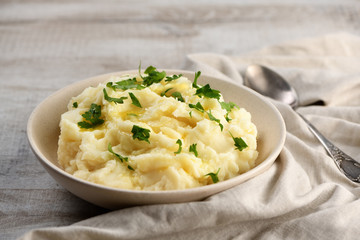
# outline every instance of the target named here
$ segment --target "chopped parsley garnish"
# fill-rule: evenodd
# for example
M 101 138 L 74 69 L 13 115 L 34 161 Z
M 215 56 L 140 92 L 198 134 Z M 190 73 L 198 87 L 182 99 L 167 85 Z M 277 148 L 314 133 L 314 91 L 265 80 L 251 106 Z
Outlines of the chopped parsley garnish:
M 166 78 L 165 82 L 169 82 L 180 78 L 181 76 L 182 78 L 182 74 L 178 74 L 180 75 L 166 76 Z
M 206 112 L 208 115 L 210 120 L 213 121 L 217 122 L 219 124 L 221 131 L 223 130 L 223 126 L 220 121 L 220 120 L 216 118 L 212 115 L 211 110 L 208 111 L 210 112 Z
M 73 103 L 73 108 L 78 108 L 78 103 L 76 102 Z
M 200 102 L 198 102 L 194 105 L 195 104 L 189 104 L 189 107 L 192 108 L 193 108 L 203 113 L 204 113 L 205 110 L 204 109 Z
M 181 102 L 185 102 L 185 101 L 182 96 L 180 92 L 174 92 L 170 95 L 172 96 L 176 99 Z
M 166 93 L 172 89 L 174 88 L 168 88 L 168 89 L 161 93 L 160 96 L 163 96 L 161 97 L 166 96 Z
M 223 109 L 224 109 L 228 112 L 230 112 L 233 108 L 237 107 L 235 108 L 239 108 L 235 103 L 231 102 L 225 103 L 227 102 L 220 102 L 220 104 L 222 108 Z
M 133 127 L 131 131 L 133 134 L 133 139 L 137 139 L 141 141 L 145 141 L 149 143 L 150 131 L 149 129 L 143 128 L 136 125 L 133 125 Z
M 110 88 L 112 88 L 115 92 L 116 89 L 114 84 L 113 86 L 113 82 L 109 82 L 105 85 Z
M 232 120 L 229 116 L 228 117 L 229 113 L 226 113 L 225 118 L 227 122 L 230 122 Z
M 230 119 L 228 115 L 230 113 L 232 109 L 236 107 L 237 108 L 239 108 L 235 103 L 231 102 L 228 103 L 224 102 L 220 102 L 220 104 L 223 110 L 224 108 L 227 112 L 225 116 L 226 121 L 229 122 L 233 119 Z
M 163 79 L 166 77 L 166 72 L 164 71 L 161 72 L 157 71 L 155 67 L 151 66 L 150 66 L 143 72 L 148 75 L 144 77 L 140 75 L 143 80 L 143 85 L 148 87 L 154 83 L 158 83 Z
M 197 86 L 197 81 L 201 74 L 201 72 L 199 71 L 195 73 L 194 81 L 193 82 L 192 86 L 195 88 L 199 88 L 198 84 Z
M 85 120 L 77 123 L 80 128 L 90 129 L 88 128 L 94 128 L 104 123 L 104 119 L 100 119 L 101 115 L 101 106 L 94 103 L 92 103 L 90 107 L 89 111 L 85 112 L 82 116 Z
M 197 146 L 196 142 L 195 144 L 190 145 L 189 150 L 189 152 L 193 152 L 194 153 L 196 157 L 198 157 L 198 153 L 196 148 Z
M 180 92 L 176 91 L 177 92 L 174 92 L 170 95 L 179 101 L 181 102 L 185 102 L 185 101 Z M 166 93 L 172 89 L 174 88 L 168 88 L 168 89 L 161 93 L 160 96 L 166 96 Z
M 234 141 L 234 145 L 236 148 L 234 149 L 241 151 L 245 149 L 247 146 L 248 148 L 248 146 L 244 140 L 240 137 L 234 137 L 231 133 L 230 131 L 230 134 Z
M 114 102 L 116 104 L 120 104 L 124 103 L 124 100 L 128 98 L 127 97 L 123 97 L 117 98 L 109 97 L 107 92 L 105 88 L 103 89 L 104 99 L 107 100 L 109 102 Z
M 132 104 L 138 107 L 142 108 L 142 107 L 139 101 L 136 97 L 132 92 L 129 92 L 129 95 L 132 101 Z
M 108 146 L 108 151 L 118 158 L 121 162 L 128 162 L 128 158 L 126 157 L 121 156 L 120 154 L 116 153 L 113 151 L 111 143 L 109 143 Z
M 209 84 L 206 84 L 206 85 L 202 87 L 197 89 L 195 95 L 199 95 L 197 96 L 201 97 L 203 96 L 209 98 L 214 98 L 219 100 L 221 95 L 220 96 L 220 91 L 216 90 L 211 88 Z
M 140 82 L 137 82 L 136 78 L 131 78 L 133 79 L 129 79 L 116 82 L 117 83 L 109 82 L 106 85 L 106 86 L 113 89 L 114 90 L 119 89 L 124 90 L 133 89 L 137 89 L 139 90 L 144 88 L 146 87 L 142 86 Z
M 210 176 L 213 182 L 214 183 L 215 183 L 219 182 L 218 175 L 218 174 L 220 170 L 220 168 L 219 168 L 216 173 L 213 173 L 211 172 L 205 175 L 206 176 Z
M 138 73 L 141 78 L 142 78 L 141 73 L 141 60 L 138 67 Z
M 123 163 L 124 162 L 128 162 L 128 157 L 124 157 L 117 153 L 116 153 L 113 151 L 111 143 L 109 143 L 108 146 L 108 151 L 111 153 L 118 159 Z M 134 169 L 129 165 L 127 165 L 128 169 L 134 171 Z
M 180 145 L 179 146 L 177 151 L 173 153 L 178 154 L 181 152 L 182 148 L 182 142 L 179 138 L 176 142 L 176 144 Z

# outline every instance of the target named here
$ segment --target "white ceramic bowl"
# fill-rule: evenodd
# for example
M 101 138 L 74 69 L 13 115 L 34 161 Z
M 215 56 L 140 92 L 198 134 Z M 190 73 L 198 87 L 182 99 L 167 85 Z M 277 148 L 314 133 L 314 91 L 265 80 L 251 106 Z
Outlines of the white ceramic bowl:
M 86 87 L 93 86 L 97 86 L 101 82 L 105 82 L 112 75 L 121 75 L 129 73 L 136 73 L 136 70 L 123 72 L 113 73 L 94 77 L 72 84 L 56 92 L 47 98 L 35 108 L 28 121 L 27 130 L 28 139 L 32 149 L 40 162 L 53 178 L 65 188 L 75 195 L 94 204 L 111 209 L 116 209 L 128 205 L 154 204 L 165 203 L 185 202 L 199 200 L 237 185 L 266 171 L 273 163 L 282 149 L 284 144 L 286 131 L 284 122 L 278 110 L 269 102 L 264 98 L 255 92 L 245 87 L 209 76 L 203 75 L 198 80 L 199 84 L 204 84 L 209 83 L 213 89 L 220 90 L 226 101 L 230 101 L 235 102 L 238 106 L 243 107 L 252 114 L 252 120 L 257 127 L 258 131 L 258 146 L 259 156 L 257 160 L 257 166 L 249 171 L 231 179 L 214 184 L 185 190 L 157 191 L 140 191 L 117 189 L 96 184 L 79 179 L 65 172 L 58 164 L 57 159 L 58 138 L 60 133 L 59 128 L 60 117 L 67 109 L 67 105 L 71 98 L 81 93 Z M 194 78 L 194 72 L 178 70 L 165 70 L 168 75 L 181 73 L 186 77 L 190 79 Z

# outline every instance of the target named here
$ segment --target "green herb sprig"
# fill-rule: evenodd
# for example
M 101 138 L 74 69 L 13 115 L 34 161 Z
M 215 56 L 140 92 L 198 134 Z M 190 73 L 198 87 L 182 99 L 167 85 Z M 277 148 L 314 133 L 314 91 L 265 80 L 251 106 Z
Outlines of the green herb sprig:
M 155 67 L 151 66 L 150 66 L 143 72 L 148 75 L 144 77 L 140 75 L 143 80 L 143 85 L 148 87 L 149 86 L 155 83 L 158 83 L 166 77 L 166 73 L 165 71 L 159 72 Z
M 211 172 L 205 175 L 206 176 L 210 176 L 213 182 L 214 183 L 215 183 L 219 182 L 218 175 L 218 174 L 220 170 L 220 168 L 219 168 L 216 173 Z
M 166 93 L 172 89 L 174 88 L 169 88 L 167 89 L 160 94 L 160 96 L 163 96 L 161 97 L 166 96 Z
M 234 137 L 231 133 L 230 131 L 230 134 L 234 141 L 234 145 L 236 148 L 234 149 L 241 151 L 248 147 L 248 146 L 244 140 L 240 137 Z
M 178 74 L 180 75 L 166 76 L 165 82 L 169 82 L 180 78 L 181 76 L 182 78 L 182 74 Z
M 129 95 L 132 101 L 132 104 L 140 108 L 142 108 L 142 107 L 139 101 L 136 97 L 132 92 L 129 92 Z
M 179 101 L 181 102 L 185 102 L 184 98 L 182 97 L 181 93 L 176 91 L 177 92 L 174 92 L 170 95 Z
M 227 102 L 220 102 L 220 104 L 222 108 L 223 109 L 224 109 L 228 112 L 230 112 L 233 108 L 237 107 L 235 108 L 239 108 L 235 103 L 231 102 L 225 103 Z
M 116 82 L 117 83 L 109 82 L 106 85 L 106 86 L 113 89 L 114 90 L 120 89 L 122 90 L 135 89 L 140 90 L 144 88 L 146 88 L 140 84 L 142 83 L 136 80 L 136 78 L 131 78 L 133 79 L 128 79 Z
M 137 139 L 141 141 L 145 141 L 149 143 L 150 131 L 149 129 L 143 128 L 139 126 L 135 125 L 133 125 L 133 127 L 131 131 L 133 134 L 133 139 Z
M 220 119 L 218 119 L 212 115 L 211 110 L 208 110 L 210 111 L 205 113 L 207 113 L 210 120 L 213 121 L 217 122 L 219 125 L 222 132 L 223 130 L 223 126 L 220 121 Z
M 117 153 L 116 153 L 113 151 L 111 143 L 109 143 L 108 146 L 108 151 L 111 153 L 118 159 L 123 163 L 124 162 L 128 162 L 128 157 L 124 157 Z M 134 167 L 133 169 L 130 165 L 127 165 L 128 169 L 132 170 L 133 171 L 134 171 Z
M 111 143 L 109 143 L 108 146 L 108 151 L 118 158 L 121 162 L 128 162 L 128 157 L 124 157 L 117 153 L 116 153 L 113 151 Z
M 197 110 L 203 113 L 204 113 L 205 110 L 204 109 L 200 102 L 198 102 L 194 105 L 195 104 L 189 104 L 189 107 Z
M 94 103 L 92 103 L 89 110 L 83 114 L 82 113 L 82 117 L 86 120 L 77 123 L 80 128 L 91 129 L 89 128 L 94 128 L 104 123 L 104 120 L 100 118 L 101 116 L 101 106 Z
M 197 149 L 197 144 L 195 143 L 189 146 L 189 152 L 193 152 L 196 157 L 198 157 L 198 153 L 196 147 Z
M 193 82 L 192 87 L 197 88 L 201 88 L 197 85 L 197 81 L 201 74 L 201 72 L 199 71 L 195 73 L 194 81 Z
M 114 102 L 116 104 L 123 104 L 125 99 L 127 99 L 127 97 L 114 98 L 109 96 L 105 88 L 103 89 L 104 99 L 109 102 Z
M 175 152 L 173 153 L 177 154 L 181 153 L 182 149 L 182 143 L 181 139 L 178 139 L 176 142 L 176 144 L 180 145 L 178 146 L 178 150 Z
M 226 121 L 229 122 L 233 119 L 230 119 L 228 115 L 234 107 L 235 108 L 239 108 L 235 103 L 231 102 L 228 103 L 224 102 L 220 102 L 220 104 L 223 110 L 224 108 L 227 112 L 225 116 Z
M 197 89 L 195 95 L 198 95 L 200 97 L 214 98 L 218 100 L 219 100 L 221 96 L 220 91 L 216 90 L 211 88 L 209 84 L 206 84 L 206 85 L 202 87 Z

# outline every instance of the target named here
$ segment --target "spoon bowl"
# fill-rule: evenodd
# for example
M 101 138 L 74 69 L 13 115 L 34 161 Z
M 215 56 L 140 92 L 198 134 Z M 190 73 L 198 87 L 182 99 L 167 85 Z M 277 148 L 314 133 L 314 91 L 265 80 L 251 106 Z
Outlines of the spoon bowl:
M 286 81 L 277 73 L 266 67 L 258 65 L 250 65 L 247 69 L 245 76 L 245 85 L 259 93 L 263 95 L 271 98 L 278 101 L 283 102 L 289 105 L 293 108 L 296 108 L 298 105 L 298 97 L 296 92 L 292 86 Z
M 298 97 L 295 91 L 291 86 L 281 75 L 266 67 L 259 65 L 250 65 L 245 72 L 244 81 L 245 85 L 263 95 L 271 98 L 289 105 L 295 110 L 298 106 Z M 355 182 L 360 182 L 360 164 L 333 144 L 324 136 L 303 116 L 297 112 L 297 113 L 306 123 L 311 132 L 315 135 L 320 142 L 325 148 L 330 157 L 332 157 L 339 170 L 345 174 L 349 179 Z

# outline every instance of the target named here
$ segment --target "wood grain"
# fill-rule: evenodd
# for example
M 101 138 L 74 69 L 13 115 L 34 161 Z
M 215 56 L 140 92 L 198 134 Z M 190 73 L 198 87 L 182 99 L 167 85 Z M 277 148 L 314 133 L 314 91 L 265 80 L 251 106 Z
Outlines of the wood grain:
M 0 145 L 0 239 L 13 239 L 34 228 L 67 225 L 106 212 L 106 210 L 84 202 L 63 189 L 46 173 L 30 150 L 26 137 L 26 123 L 30 113 L 38 103 L 51 93 L 73 82 L 95 75 L 116 71 L 137 68 L 140 60 L 144 66 L 151 64 L 160 68 L 185 68 L 186 54 L 198 52 L 212 52 L 233 55 L 238 55 L 270 45 L 296 39 L 343 31 L 360 35 L 360 2 L 355 0 L 317 1 L 238 1 L 234 0 L 218 1 L 143 1 L 86 1 L 76 0 L 54 1 L 36 0 L 25 1 L 1 0 L 0 5 Z

